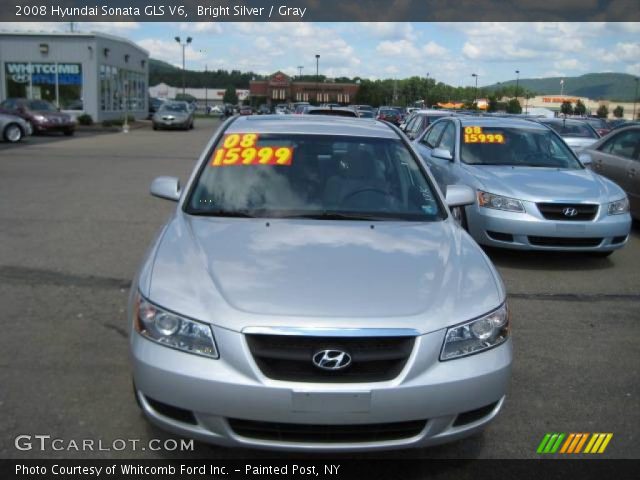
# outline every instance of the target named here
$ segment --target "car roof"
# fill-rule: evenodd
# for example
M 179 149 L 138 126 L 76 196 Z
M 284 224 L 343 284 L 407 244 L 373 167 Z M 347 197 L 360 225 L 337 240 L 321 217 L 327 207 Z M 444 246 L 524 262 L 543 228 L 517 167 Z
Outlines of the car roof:
M 225 133 L 245 133 L 249 132 L 260 134 L 305 134 L 328 135 L 356 136 L 399 139 L 398 133 L 385 122 L 381 122 L 374 119 L 345 117 L 325 115 L 261 115 L 259 116 L 239 117 L 229 125 Z
M 448 110 L 442 110 L 432 109 L 426 110 L 417 110 L 411 113 L 416 116 L 428 116 L 435 115 L 448 116 L 446 115 L 454 116 L 455 112 Z
M 535 120 L 538 121 L 542 123 L 559 123 L 557 124 L 563 123 L 576 124 L 580 124 L 584 125 L 586 121 L 585 119 L 571 118 L 565 118 L 567 119 L 559 118 L 541 118 Z
M 514 128 L 541 129 L 549 129 L 536 121 L 532 121 L 527 119 L 503 117 L 462 116 L 457 116 L 453 119 L 460 121 L 461 126 L 481 126 L 503 128 Z

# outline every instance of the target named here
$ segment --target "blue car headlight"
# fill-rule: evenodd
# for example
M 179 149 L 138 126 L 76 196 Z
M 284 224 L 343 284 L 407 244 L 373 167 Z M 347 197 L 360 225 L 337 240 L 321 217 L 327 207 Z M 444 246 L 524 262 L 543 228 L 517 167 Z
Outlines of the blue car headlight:
M 484 351 L 497 346 L 505 342 L 509 335 L 509 311 L 506 302 L 497 309 L 481 317 L 465 323 L 448 328 L 445 337 L 440 357 L 441 361 L 449 360 L 470 355 Z
M 477 194 L 479 206 L 488 208 L 521 213 L 525 212 L 524 206 L 520 200 L 494 194 L 478 190 Z
M 629 201 L 627 197 L 624 198 L 610 203 L 609 202 L 608 209 L 608 215 L 617 215 L 627 213 L 630 211 L 630 206 Z
M 137 302 L 135 325 L 136 331 L 146 338 L 162 345 L 182 351 L 215 359 L 219 358 L 212 330 L 210 325 L 183 317 L 171 312 L 167 311 L 138 295 Z

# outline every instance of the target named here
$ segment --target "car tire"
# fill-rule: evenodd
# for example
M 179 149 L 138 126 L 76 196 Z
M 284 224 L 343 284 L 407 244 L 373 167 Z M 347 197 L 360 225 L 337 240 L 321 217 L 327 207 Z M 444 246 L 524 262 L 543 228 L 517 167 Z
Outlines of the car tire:
M 74 134 L 74 129 L 65 129 L 63 133 L 64 133 L 65 136 L 73 136 Z
M 23 137 L 24 133 L 21 127 L 16 123 L 9 123 L 5 128 L 3 132 L 3 137 L 5 141 L 12 143 L 16 143 L 20 141 Z
M 468 226 L 466 214 L 464 207 L 452 207 L 451 212 L 453 219 L 466 231 L 468 231 Z
M 189 129 L 194 129 L 194 122 L 191 122 L 190 127 L 189 125 Z
M 156 131 L 158 130 L 158 126 L 155 124 L 152 125 L 153 130 L 157 130 Z

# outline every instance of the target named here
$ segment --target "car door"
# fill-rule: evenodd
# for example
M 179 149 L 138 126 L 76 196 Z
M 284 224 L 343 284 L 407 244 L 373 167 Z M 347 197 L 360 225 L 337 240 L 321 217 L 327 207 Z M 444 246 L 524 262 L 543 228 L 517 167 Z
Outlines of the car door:
M 435 122 L 414 144 L 428 168 L 429 168 L 435 179 L 440 186 L 442 179 L 437 176 L 433 162 L 431 157 L 431 153 L 438 143 L 441 135 L 446 126 L 446 122 Z
M 456 130 L 454 122 L 447 120 L 440 122 L 444 124 L 443 132 L 440 136 L 436 145 L 437 148 L 449 151 L 453 159 L 449 160 L 432 156 L 431 161 L 433 166 L 432 171 L 437 180 L 442 191 L 446 193 L 446 186 L 455 183 L 454 179 L 455 175 L 453 169 L 454 169 Z
M 602 175 L 612 180 L 627 192 L 631 189 L 632 180 L 639 175 L 637 162 L 633 160 L 634 155 L 640 141 L 640 131 L 636 129 L 630 129 L 618 133 L 598 147 L 596 150 L 590 151 L 593 162 L 593 170 L 597 173 Z

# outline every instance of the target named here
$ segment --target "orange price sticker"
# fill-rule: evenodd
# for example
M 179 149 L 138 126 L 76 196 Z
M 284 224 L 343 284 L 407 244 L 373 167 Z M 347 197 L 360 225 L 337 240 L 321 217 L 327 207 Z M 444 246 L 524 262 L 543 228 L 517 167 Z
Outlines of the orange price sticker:
M 505 144 L 505 136 L 501 133 L 493 133 L 485 134 L 480 126 L 469 126 L 464 128 L 464 143 L 492 143 Z
M 272 146 L 256 147 L 252 147 L 241 148 L 243 147 L 219 148 L 215 151 L 211 162 L 211 166 L 216 167 L 238 165 L 264 165 L 291 166 L 293 155 L 293 147 L 276 147 Z

